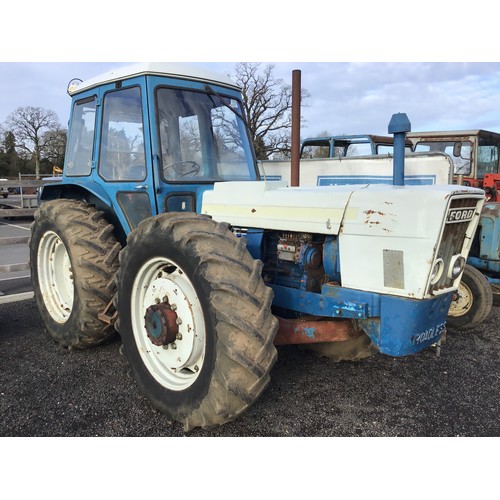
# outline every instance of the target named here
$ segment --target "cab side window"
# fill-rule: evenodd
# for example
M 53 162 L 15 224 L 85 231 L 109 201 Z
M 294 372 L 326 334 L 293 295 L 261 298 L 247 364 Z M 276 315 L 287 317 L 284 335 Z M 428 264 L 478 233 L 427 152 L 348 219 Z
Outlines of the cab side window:
M 93 150 L 96 110 L 96 101 L 95 96 L 75 102 L 73 110 L 71 125 L 68 142 L 67 151 L 66 172 L 68 176 L 76 176 L 89 175 L 91 171 Z
M 112 181 L 140 181 L 145 179 L 146 173 L 144 134 L 140 89 L 136 86 L 107 93 L 104 97 L 103 104 L 103 117 L 101 137 L 101 145 L 99 159 L 99 166 L 100 174 L 104 179 Z

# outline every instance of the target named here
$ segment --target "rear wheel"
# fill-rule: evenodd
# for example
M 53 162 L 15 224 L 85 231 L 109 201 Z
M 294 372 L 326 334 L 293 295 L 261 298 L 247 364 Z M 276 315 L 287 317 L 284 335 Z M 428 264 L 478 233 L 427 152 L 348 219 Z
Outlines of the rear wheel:
M 31 273 L 35 299 L 49 334 L 62 345 L 73 348 L 84 348 L 102 343 L 114 334 L 114 328 L 99 320 L 98 315 L 112 299 L 115 290 L 114 275 L 118 266 L 118 254 L 121 247 L 114 238 L 112 225 L 105 220 L 103 213 L 83 202 L 74 200 L 54 200 L 42 204 L 35 214 L 35 218 L 31 227 L 30 248 Z
M 460 329 L 469 329 L 478 325 L 487 318 L 492 308 L 493 298 L 491 287 L 484 275 L 479 271 L 470 265 L 466 265 L 461 281 L 450 307 L 447 319 L 447 323 L 451 328 Z
M 121 254 L 117 298 L 118 321 L 116 326 L 122 338 L 124 350 L 134 376 L 144 394 L 156 408 L 167 414 L 170 420 L 182 423 L 186 431 L 199 427 L 209 427 L 233 420 L 253 403 L 267 386 L 277 355 L 273 342 L 278 326 L 277 320 L 271 313 L 272 290 L 264 285 L 261 275 L 262 264 L 251 257 L 246 248 L 245 241 L 234 236 L 226 225 L 195 214 L 163 214 L 144 221 L 130 234 L 127 245 Z

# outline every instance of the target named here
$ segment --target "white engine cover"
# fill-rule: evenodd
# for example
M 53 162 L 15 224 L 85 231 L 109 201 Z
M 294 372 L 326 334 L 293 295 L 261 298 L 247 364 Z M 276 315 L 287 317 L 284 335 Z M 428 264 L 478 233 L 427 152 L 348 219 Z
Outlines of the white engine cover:
M 283 182 L 255 182 L 216 183 L 213 190 L 203 194 L 202 213 L 210 215 L 214 220 L 228 222 L 231 226 L 332 235 L 339 235 L 342 286 L 355 289 L 415 298 L 425 297 L 431 271 L 444 223 L 450 196 L 457 194 L 483 196 L 482 190 L 450 185 L 418 186 L 365 185 L 310 187 L 286 187 Z M 397 275 L 397 280 L 390 277 L 391 272 Z

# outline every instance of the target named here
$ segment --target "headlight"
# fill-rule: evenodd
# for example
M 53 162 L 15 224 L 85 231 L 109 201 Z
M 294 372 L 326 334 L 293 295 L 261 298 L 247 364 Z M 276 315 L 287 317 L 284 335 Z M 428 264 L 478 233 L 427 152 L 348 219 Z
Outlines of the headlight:
M 462 255 L 456 255 L 451 258 L 450 266 L 448 272 L 448 277 L 454 280 L 462 273 L 465 267 L 466 261 Z
M 430 281 L 431 285 L 433 285 L 437 283 L 441 277 L 443 273 L 444 267 L 444 262 L 442 258 L 438 258 L 435 263 L 431 273 Z

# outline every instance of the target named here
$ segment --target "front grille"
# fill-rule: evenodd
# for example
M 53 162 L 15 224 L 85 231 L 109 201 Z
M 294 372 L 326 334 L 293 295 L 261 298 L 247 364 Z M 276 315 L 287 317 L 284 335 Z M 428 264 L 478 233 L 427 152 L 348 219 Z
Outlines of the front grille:
M 429 286 L 429 293 L 434 294 L 452 287 L 454 280 L 448 277 L 448 271 L 453 255 L 462 254 L 465 258 L 464 249 L 465 238 L 471 233 L 469 226 L 477 224 L 477 214 L 472 219 L 462 222 L 445 222 L 439 249 L 437 254 L 437 258 L 441 258 L 444 262 L 444 270 L 442 275 L 438 282 Z M 459 196 L 451 199 L 447 213 L 454 209 L 467 208 L 473 208 L 478 213 L 477 207 L 480 201 L 477 197 L 474 198 Z

